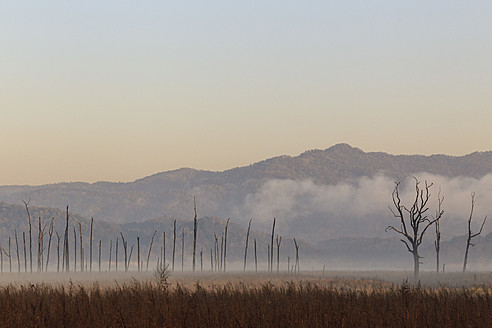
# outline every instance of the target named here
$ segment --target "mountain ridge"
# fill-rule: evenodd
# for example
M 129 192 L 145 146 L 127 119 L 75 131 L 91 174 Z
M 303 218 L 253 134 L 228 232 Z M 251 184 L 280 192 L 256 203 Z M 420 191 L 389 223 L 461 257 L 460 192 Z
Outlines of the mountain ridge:
M 71 209 L 85 217 L 92 217 L 109 222 L 125 223 L 153 219 L 164 215 L 183 218 L 193 217 L 193 196 L 197 199 L 199 213 L 204 216 L 235 217 L 243 221 L 250 220 L 242 209 L 251 205 L 247 200 L 255 202 L 255 195 L 266 188 L 270 181 L 312 181 L 314 185 L 329 186 L 352 181 L 365 177 L 372 177 L 383 175 L 398 181 L 423 172 L 448 177 L 465 177 L 480 178 L 492 172 L 492 151 L 476 152 L 461 156 L 437 155 L 394 155 L 382 152 L 365 152 L 358 148 L 345 144 L 338 144 L 323 150 L 315 149 L 306 151 L 296 156 L 279 156 L 263 160 L 249 165 L 222 171 L 210 171 L 187 168 L 161 172 L 129 182 L 69 182 L 36 186 L 0 186 L 0 201 L 18 205 L 24 199 L 32 199 L 32 205 L 64 209 L 69 204 Z

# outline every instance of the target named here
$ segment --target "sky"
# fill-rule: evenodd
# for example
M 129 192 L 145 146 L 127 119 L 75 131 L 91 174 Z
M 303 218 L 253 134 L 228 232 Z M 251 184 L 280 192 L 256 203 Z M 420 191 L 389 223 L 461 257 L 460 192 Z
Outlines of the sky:
M 246 165 L 277 155 L 296 155 L 310 149 L 325 149 L 342 141 L 365 151 L 382 151 L 395 154 L 440 154 L 461 155 L 476 151 L 492 150 L 492 109 L 492 1 L 399 1 L 389 0 L 361 1 L 131 1 L 0 1 L 0 185 L 19 184 L 39 184 L 75 181 L 129 181 L 162 171 L 186 167 L 216 171 Z

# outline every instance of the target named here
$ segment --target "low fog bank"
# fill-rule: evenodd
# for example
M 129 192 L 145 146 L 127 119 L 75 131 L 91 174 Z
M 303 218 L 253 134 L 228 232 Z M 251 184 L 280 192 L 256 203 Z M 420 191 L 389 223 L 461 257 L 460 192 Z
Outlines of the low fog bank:
M 384 229 L 391 224 L 398 224 L 397 220 L 393 218 L 388 206 L 392 206 L 391 194 L 395 186 L 395 179 L 382 175 L 347 181 L 336 185 L 321 185 L 309 180 L 270 180 L 261 186 L 257 192 L 246 196 L 242 205 L 235 209 L 235 218 L 254 218 L 255 226 L 268 232 L 273 217 L 277 217 L 279 233 L 298 236 L 311 241 L 318 241 L 342 237 L 390 237 L 391 233 L 385 233 Z M 437 208 L 437 197 L 439 193 L 444 199 L 443 207 L 444 213 L 441 226 L 442 240 L 467 233 L 467 220 L 469 216 L 471 203 L 471 191 L 476 193 L 475 202 L 474 221 L 477 226 L 484 216 L 492 213 L 492 202 L 488 201 L 492 194 L 492 173 L 479 179 L 467 177 L 450 178 L 426 173 L 415 174 L 423 188 L 425 181 L 432 182 L 429 215 L 434 215 Z M 400 183 L 400 193 L 403 204 L 411 204 L 415 196 L 415 183 L 413 177 L 409 177 Z M 490 230 L 486 224 L 484 234 Z

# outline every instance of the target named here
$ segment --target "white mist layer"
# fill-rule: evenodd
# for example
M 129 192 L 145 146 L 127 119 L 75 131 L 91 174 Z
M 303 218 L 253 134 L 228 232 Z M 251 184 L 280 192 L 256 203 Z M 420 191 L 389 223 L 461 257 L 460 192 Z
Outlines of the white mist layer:
M 393 218 L 388 206 L 393 207 L 391 195 L 395 185 L 395 180 L 381 174 L 374 177 L 364 177 L 354 181 L 349 181 L 334 185 L 319 185 L 310 180 L 269 180 L 254 194 L 250 194 L 245 198 L 243 206 L 238 211 L 242 217 L 248 217 L 265 226 L 271 224 L 273 217 L 276 217 L 280 225 L 295 226 L 299 230 L 299 221 L 303 222 L 300 233 L 307 234 L 311 233 L 317 234 L 309 228 L 323 227 L 327 229 L 336 229 L 334 222 L 342 222 L 346 230 L 350 230 L 353 223 L 353 230 L 361 230 L 360 224 L 381 225 L 381 236 L 389 237 L 384 232 L 384 226 L 388 224 L 398 224 L 397 220 Z M 421 188 L 425 188 L 425 181 L 433 184 L 430 189 L 431 197 L 428 214 L 433 217 L 437 209 L 437 197 L 439 193 L 444 199 L 442 208 L 445 212 L 442 221 L 443 230 L 446 231 L 446 221 L 450 222 L 447 232 L 448 236 L 466 233 L 466 222 L 470 214 L 471 200 L 471 193 L 476 192 L 475 200 L 474 221 L 477 226 L 484 217 L 492 212 L 492 174 L 487 175 L 479 179 L 466 177 L 450 178 L 424 173 L 414 175 L 419 179 Z M 415 182 L 413 176 L 400 183 L 400 193 L 403 205 L 411 206 L 415 196 Z M 295 232 L 287 228 L 284 232 Z M 464 225 L 461 233 L 460 226 Z

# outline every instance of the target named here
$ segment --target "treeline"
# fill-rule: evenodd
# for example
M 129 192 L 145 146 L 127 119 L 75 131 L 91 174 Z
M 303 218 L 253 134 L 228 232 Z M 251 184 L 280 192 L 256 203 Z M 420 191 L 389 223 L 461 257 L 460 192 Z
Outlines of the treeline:
M 214 219 L 205 221 L 203 225 L 199 224 L 195 202 L 193 222 L 179 222 L 175 219 L 167 222 L 155 222 L 154 227 L 160 227 L 160 230 L 155 229 L 150 234 L 137 223 L 128 226 L 126 230 L 118 230 L 118 225 L 112 226 L 106 223 L 98 224 L 94 219 L 86 220 L 77 216 L 73 219 L 68 206 L 64 213 L 56 209 L 43 214 L 53 215 L 50 219 L 42 218 L 38 207 L 34 210 L 37 215 L 32 215 L 28 200 L 23 202 L 24 218 L 17 220 L 17 224 L 9 229 L 4 228 L 2 234 L 9 236 L 0 239 L 0 272 L 34 272 L 135 271 L 146 271 L 167 266 L 173 271 L 183 270 L 225 272 L 230 258 L 229 250 L 232 245 L 232 259 L 236 264 L 235 270 L 239 270 L 238 261 L 244 271 L 298 272 L 300 268 L 299 259 L 299 243 L 294 239 L 286 239 L 282 244 L 282 236 L 275 232 L 276 219 L 274 217 L 271 237 L 261 233 L 251 231 L 252 220 L 250 220 L 247 231 L 238 225 L 230 225 L 230 220 L 223 221 Z M 231 226 L 233 235 L 229 235 Z

